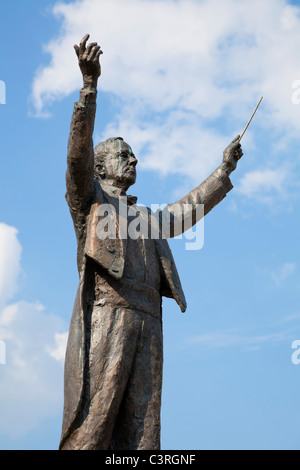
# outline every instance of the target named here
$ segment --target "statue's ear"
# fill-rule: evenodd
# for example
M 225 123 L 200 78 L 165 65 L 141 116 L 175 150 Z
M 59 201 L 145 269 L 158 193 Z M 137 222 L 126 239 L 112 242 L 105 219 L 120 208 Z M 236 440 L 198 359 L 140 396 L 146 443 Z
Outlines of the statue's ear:
M 103 164 L 102 163 L 98 163 L 100 164 L 95 165 L 94 172 L 95 177 L 98 178 L 105 179 L 105 169 Z

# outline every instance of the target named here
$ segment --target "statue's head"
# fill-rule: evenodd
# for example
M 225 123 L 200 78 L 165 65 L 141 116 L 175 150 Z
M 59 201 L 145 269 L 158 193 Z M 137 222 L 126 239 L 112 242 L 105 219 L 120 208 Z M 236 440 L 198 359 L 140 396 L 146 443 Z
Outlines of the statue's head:
M 95 178 L 101 181 L 105 180 L 110 183 L 125 190 L 125 191 L 136 182 L 136 166 L 138 162 L 131 148 L 120 136 L 116 138 L 111 138 L 97 145 L 94 150 L 94 170 Z

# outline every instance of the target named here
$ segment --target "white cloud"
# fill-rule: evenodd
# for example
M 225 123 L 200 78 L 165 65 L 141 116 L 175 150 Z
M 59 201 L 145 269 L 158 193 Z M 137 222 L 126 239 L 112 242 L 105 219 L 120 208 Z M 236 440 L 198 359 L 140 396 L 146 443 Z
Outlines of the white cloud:
M 42 420 L 60 411 L 63 403 L 63 367 L 56 361 L 61 360 L 61 353 L 59 357 L 49 353 L 55 346 L 56 331 L 64 331 L 65 327 L 64 321 L 58 317 L 46 314 L 42 305 L 38 303 L 31 303 L 22 301 L 8 306 L 0 313 L 0 336 L 6 347 L 6 364 L 1 366 L 0 385 L 0 401 L 1 427 L 0 432 L 13 438 L 22 435 L 38 426 Z
M 297 320 L 297 322 L 300 318 L 300 313 L 295 314 L 291 315 L 290 315 L 285 318 L 284 321 L 285 322 L 291 322 Z
M 46 347 L 51 356 L 52 357 L 58 361 L 64 361 L 65 357 L 67 343 L 68 337 L 68 332 L 66 332 L 59 334 L 60 333 L 55 334 L 55 348 Z
M 232 330 L 224 330 L 207 333 L 190 338 L 185 343 L 190 346 L 195 345 L 207 349 L 216 349 L 234 347 L 242 348 L 244 350 L 251 351 L 255 351 L 265 347 L 277 346 L 279 344 L 293 338 L 296 329 L 283 330 L 275 332 L 270 331 L 265 334 L 252 334 L 254 332 L 237 329 Z
M 19 232 L 13 227 L 11 227 L 3 223 L 0 223 L 0 307 L 15 294 L 18 284 L 20 272 L 20 262 L 22 249 L 17 236 Z
M 134 118 L 128 112 L 128 118 L 112 124 L 108 126 L 104 133 L 103 138 L 107 138 L 112 135 L 117 135 L 126 136 L 126 140 L 131 143 L 135 153 L 138 157 L 142 153 L 143 157 L 140 163 L 141 168 L 154 171 L 159 169 L 161 175 L 167 175 L 180 174 L 188 177 L 192 184 L 196 185 L 211 172 L 221 163 L 222 157 L 222 150 L 226 144 L 224 137 L 218 135 L 211 129 L 203 129 L 201 121 L 197 115 L 191 116 L 183 112 L 173 112 L 165 121 L 157 122 L 151 120 L 141 123 L 134 122 Z
M 54 14 L 62 21 L 60 33 L 44 47 L 51 58 L 49 65 L 37 71 L 32 88 L 32 100 L 37 114 L 47 113 L 52 101 L 60 99 L 81 87 L 81 79 L 73 47 L 87 31 L 102 47 L 105 55 L 101 56 L 103 74 L 100 80 L 100 91 L 112 93 L 119 101 L 118 114 L 98 138 L 103 138 L 113 135 L 122 135 L 133 147 L 144 167 L 165 173 L 176 172 L 198 182 L 220 163 L 224 147 L 242 129 L 260 96 L 264 94 L 264 101 L 246 137 L 247 146 L 259 151 L 251 130 L 264 129 L 266 145 L 273 149 L 286 145 L 287 140 L 298 136 L 300 130 L 299 107 L 292 103 L 292 83 L 300 77 L 299 53 L 300 45 L 300 24 L 299 9 L 282 0 L 253 0 L 247 3 L 236 0 L 126 0 L 84 0 L 73 3 L 58 3 L 54 8 Z M 269 151 L 268 164 L 273 160 Z M 251 198 L 256 192 L 248 191 Z
M 0 365 L 0 406 L 1 424 L 0 433 L 15 438 L 37 427 L 42 420 L 62 410 L 63 396 L 63 360 L 67 335 L 65 322 L 59 317 L 46 313 L 44 306 L 38 302 L 33 303 L 25 301 L 7 304 L 17 290 L 19 277 L 21 269 L 20 260 L 22 248 L 17 236 L 17 230 L 4 224 L 0 224 L 0 339 L 5 346 L 6 358 L 6 365 Z
M 286 280 L 289 277 L 295 272 L 296 267 L 296 263 L 285 263 L 282 267 L 275 272 L 270 273 L 273 280 L 277 286 L 281 286 Z
M 241 180 L 238 189 L 240 193 L 258 201 L 267 203 L 272 202 L 276 197 L 283 198 L 286 193 L 287 181 L 289 177 L 289 172 L 283 168 L 279 168 L 274 170 L 268 169 L 260 170 L 256 170 L 245 174 Z

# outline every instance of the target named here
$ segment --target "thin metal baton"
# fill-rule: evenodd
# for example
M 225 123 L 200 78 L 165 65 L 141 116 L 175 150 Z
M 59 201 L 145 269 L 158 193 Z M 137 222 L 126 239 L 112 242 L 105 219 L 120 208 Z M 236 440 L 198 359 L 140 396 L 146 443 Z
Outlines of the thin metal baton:
M 263 98 L 262 96 L 254 111 L 251 117 L 246 126 L 239 139 L 239 143 L 240 142 L 245 133 L 253 118 L 257 110 L 263 99 Z

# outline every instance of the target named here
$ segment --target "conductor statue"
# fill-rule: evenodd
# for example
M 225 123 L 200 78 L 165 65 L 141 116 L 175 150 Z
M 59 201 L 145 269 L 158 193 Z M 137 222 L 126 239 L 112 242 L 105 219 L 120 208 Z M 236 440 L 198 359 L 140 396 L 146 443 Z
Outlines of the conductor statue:
M 128 207 L 136 208 L 136 198 L 127 196 L 127 190 L 136 182 L 136 168 L 138 161 L 132 149 L 121 137 L 111 138 L 93 148 L 93 136 L 96 108 L 97 84 L 101 71 L 99 58 L 102 51 L 96 42 L 88 44 L 89 34 L 75 48 L 83 78 L 83 87 L 80 92 L 80 99 L 75 105 L 72 119 L 68 149 L 66 181 L 67 190 L 66 197 L 73 221 L 78 245 L 77 258 L 79 281 L 70 327 L 65 363 L 65 396 L 62 432 L 60 450 L 160 450 L 160 419 L 163 359 L 162 316 L 162 296 L 174 298 L 183 313 L 186 309 L 186 302 L 174 260 L 166 238 L 159 227 L 157 237 L 140 237 L 120 236 L 119 230 L 111 237 L 99 234 L 99 223 L 105 215 L 118 229 L 120 223 L 120 200 Z M 175 207 L 192 206 L 192 224 L 198 223 L 197 206 L 204 205 L 204 216 L 224 198 L 233 187 L 229 177 L 243 154 L 238 137 L 224 151 L 222 163 L 204 182 L 175 204 L 169 204 L 165 210 L 170 216 L 170 237 L 174 236 Z M 109 206 L 112 210 L 109 216 Z

